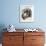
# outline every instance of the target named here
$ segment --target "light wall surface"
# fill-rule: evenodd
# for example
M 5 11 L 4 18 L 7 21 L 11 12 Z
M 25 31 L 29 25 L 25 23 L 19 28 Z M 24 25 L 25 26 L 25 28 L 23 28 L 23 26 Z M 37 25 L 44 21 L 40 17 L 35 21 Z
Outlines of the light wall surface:
M 6 27 L 10 24 L 13 24 L 15 27 L 16 28 L 22 29 L 27 28 L 34 28 L 39 27 L 43 29 L 44 29 L 45 33 L 46 31 L 46 0 L 0 0 L 0 32 L 2 28 Z M 31 5 L 31 3 L 34 7 L 34 22 L 28 23 L 21 23 L 19 20 L 19 6 L 22 5 Z

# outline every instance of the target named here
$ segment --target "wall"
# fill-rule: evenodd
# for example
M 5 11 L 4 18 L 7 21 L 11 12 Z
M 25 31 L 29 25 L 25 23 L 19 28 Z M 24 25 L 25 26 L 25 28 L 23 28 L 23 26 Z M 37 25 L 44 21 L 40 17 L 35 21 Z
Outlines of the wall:
M 46 4 L 45 6 L 46 2 L 45 0 L 0 0 L 1 4 L 0 2 L 1 6 L 0 7 L 1 7 L 0 11 L 1 9 L 0 13 L 1 11 L 0 18 L 0 26 L 2 24 L 6 26 L 10 24 L 12 24 L 17 28 L 27 28 L 31 27 L 29 28 L 34 27 L 39 27 L 40 24 L 41 27 L 45 27 L 46 29 L 46 20 L 45 22 L 46 18 Z M 28 23 L 20 23 L 19 20 L 19 3 L 20 5 L 25 4 L 32 4 L 34 7 L 34 22 Z M 16 20 L 17 20 L 17 21 L 16 22 Z

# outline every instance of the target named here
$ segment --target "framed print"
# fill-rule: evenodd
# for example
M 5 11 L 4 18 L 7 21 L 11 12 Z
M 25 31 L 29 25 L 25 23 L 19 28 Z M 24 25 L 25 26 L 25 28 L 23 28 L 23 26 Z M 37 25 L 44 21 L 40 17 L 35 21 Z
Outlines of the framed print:
M 20 22 L 33 22 L 34 20 L 34 9 L 33 5 L 20 5 Z

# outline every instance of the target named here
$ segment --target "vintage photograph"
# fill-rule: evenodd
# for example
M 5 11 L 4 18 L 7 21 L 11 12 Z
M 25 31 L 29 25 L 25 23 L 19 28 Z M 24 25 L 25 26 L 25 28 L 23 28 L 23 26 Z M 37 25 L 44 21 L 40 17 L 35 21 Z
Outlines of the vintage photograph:
M 33 22 L 34 20 L 34 9 L 33 5 L 20 5 L 20 22 Z

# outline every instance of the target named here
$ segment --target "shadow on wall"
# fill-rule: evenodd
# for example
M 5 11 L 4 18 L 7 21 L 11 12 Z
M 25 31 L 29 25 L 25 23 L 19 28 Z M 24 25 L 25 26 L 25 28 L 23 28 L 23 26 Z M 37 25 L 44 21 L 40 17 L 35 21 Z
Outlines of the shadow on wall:
M 5 26 L 4 24 L 0 24 L 0 43 L 2 43 L 2 36 L 4 35 L 1 33 L 7 31 L 5 30 L 6 31 L 2 30 L 6 27 Z

